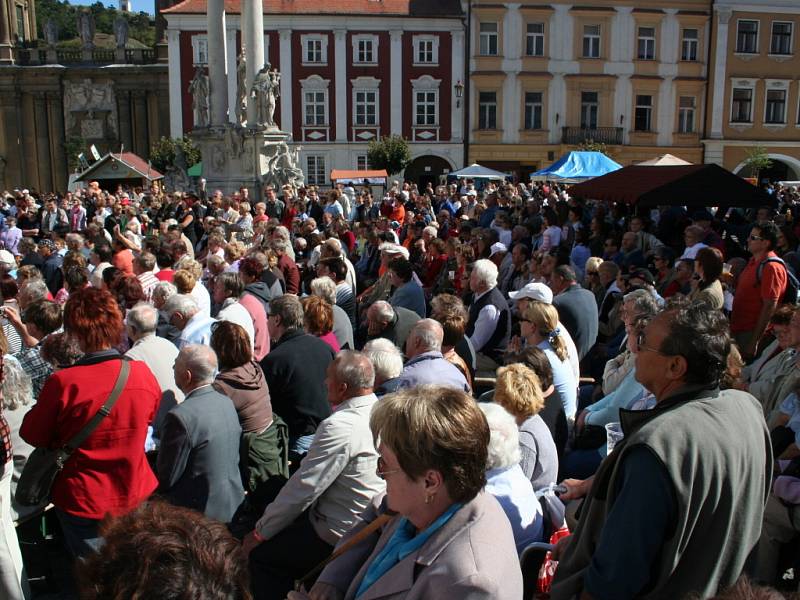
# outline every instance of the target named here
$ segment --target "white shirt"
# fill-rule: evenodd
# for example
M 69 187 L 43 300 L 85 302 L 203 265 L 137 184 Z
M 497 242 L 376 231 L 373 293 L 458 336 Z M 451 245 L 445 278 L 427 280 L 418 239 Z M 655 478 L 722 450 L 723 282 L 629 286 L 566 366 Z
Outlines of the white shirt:
M 200 309 L 200 313 L 206 317 L 210 317 L 211 309 L 211 301 L 209 292 L 201 282 L 197 282 L 189 295 L 195 300 Z
M 254 340 L 255 334 L 253 321 L 245 307 L 240 304 L 235 298 L 227 298 L 223 304 L 223 307 L 216 316 L 219 321 L 228 321 L 242 326 L 248 334 L 250 341 L 251 351 L 254 351 Z
M 700 249 L 707 247 L 707 245 L 701 242 L 699 242 L 691 246 L 687 246 L 683 253 L 678 260 L 684 259 L 688 259 L 695 260 L 696 256 Z
M 489 340 L 495 331 L 500 317 L 500 311 L 492 304 L 488 304 L 479 311 L 474 328 L 473 335 L 469 338 L 476 352 L 480 352 Z M 487 291 L 475 296 L 473 302 L 476 302 L 485 295 L 491 292 L 491 288 Z

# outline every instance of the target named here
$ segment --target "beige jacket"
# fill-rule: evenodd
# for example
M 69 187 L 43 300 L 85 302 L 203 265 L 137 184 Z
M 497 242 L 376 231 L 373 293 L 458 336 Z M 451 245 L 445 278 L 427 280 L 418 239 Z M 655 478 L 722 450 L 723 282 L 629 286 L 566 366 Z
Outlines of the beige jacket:
M 522 577 L 512 531 L 507 517 L 494 497 L 482 491 L 477 497 L 465 505 L 419 549 L 402 560 L 381 577 L 360 596 L 359 600 L 389 599 L 394 600 L 519 600 L 523 594 Z M 329 564 L 317 580 L 346 591 L 345 600 L 353 600 L 370 564 L 392 536 L 400 520 L 396 517 L 383 531 L 379 538 L 373 535 Z M 372 522 L 379 512 L 370 506 L 363 516 L 365 523 Z M 361 529 L 363 524 L 344 536 L 343 541 Z

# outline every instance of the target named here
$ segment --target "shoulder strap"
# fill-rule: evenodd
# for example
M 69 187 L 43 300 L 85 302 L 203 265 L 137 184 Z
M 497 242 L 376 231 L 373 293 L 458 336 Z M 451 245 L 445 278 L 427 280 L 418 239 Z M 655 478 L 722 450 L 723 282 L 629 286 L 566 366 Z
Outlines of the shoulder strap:
M 122 359 L 120 371 L 113 390 L 104 404 L 93 417 L 65 446 L 65 450 L 71 454 L 87 439 L 105 417 L 109 415 L 111 410 L 118 399 L 127 382 L 130 369 L 130 365 L 128 359 Z
M 784 262 L 782 259 L 776 256 L 768 257 L 762 260 L 759 264 L 757 268 L 757 283 L 760 283 L 763 269 L 764 265 L 771 262 L 781 264 L 788 271 Z

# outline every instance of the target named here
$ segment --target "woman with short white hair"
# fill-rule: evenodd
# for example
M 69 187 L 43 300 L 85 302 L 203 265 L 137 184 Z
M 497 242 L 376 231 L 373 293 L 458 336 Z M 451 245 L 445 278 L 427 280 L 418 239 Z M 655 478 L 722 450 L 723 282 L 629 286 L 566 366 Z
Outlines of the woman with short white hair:
M 403 357 L 398 347 L 387 338 L 376 338 L 366 343 L 362 351 L 369 359 L 373 366 L 375 374 L 375 381 L 374 392 L 378 397 L 398 390 L 397 380 L 403 369 Z
M 490 431 L 486 476 L 487 482 L 485 489 L 497 499 L 507 516 L 511 524 L 518 553 L 532 543 L 542 541 L 544 531 L 542 508 L 534 493 L 530 480 L 525 476 L 519 464 L 520 454 L 518 429 L 514 417 L 500 405 L 492 403 L 478 403 L 486 418 Z

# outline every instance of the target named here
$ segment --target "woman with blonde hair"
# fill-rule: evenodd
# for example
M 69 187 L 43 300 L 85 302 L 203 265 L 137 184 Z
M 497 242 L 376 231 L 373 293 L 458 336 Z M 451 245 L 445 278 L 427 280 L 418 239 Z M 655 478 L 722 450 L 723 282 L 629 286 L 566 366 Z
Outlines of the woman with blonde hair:
M 529 345 L 536 346 L 545 352 L 553 372 L 553 384 L 558 391 L 564 405 L 565 413 L 570 424 L 574 419 L 577 405 L 577 390 L 578 382 L 569 362 L 567 346 L 558 323 L 558 312 L 552 305 L 537 301 L 531 301 L 519 319 L 520 323 L 521 335 Z
M 494 402 L 501 406 L 515 418 L 519 430 L 520 466 L 536 491 L 556 481 L 558 473 L 558 452 L 550 430 L 539 414 L 546 404 L 538 375 L 530 368 L 521 363 L 514 363 L 497 369 L 497 381 L 494 393 Z

